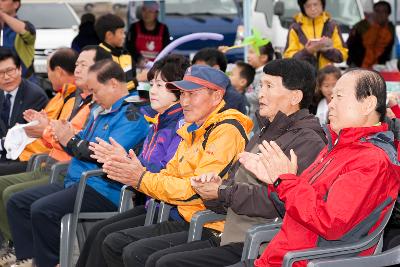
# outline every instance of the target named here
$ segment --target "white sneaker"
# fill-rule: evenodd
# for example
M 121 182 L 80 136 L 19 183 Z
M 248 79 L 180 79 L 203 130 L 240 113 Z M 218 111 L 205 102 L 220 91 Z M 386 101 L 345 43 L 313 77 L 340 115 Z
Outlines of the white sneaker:
M 16 263 L 16 258 L 14 253 L 12 249 L 8 248 L 6 249 L 1 251 L 0 254 L 0 267 L 10 267 L 11 265 Z
M 27 259 L 23 260 L 18 260 L 12 265 L 10 266 L 13 267 L 33 267 L 33 263 L 32 259 Z

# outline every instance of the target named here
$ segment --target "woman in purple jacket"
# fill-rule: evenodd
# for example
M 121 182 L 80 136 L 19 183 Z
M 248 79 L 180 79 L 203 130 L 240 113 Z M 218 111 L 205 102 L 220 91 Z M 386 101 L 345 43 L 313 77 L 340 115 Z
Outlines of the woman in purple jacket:
M 180 142 L 181 138 L 176 134 L 176 130 L 183 125 L 183 114 L 182 109 L 179 103 L 179 91 L 171 91 L 165 88 L 166 82 L 180 80 L 183 78 L 185 71 L 189 66 L 189 62 L 185 57 L 176 55 L 170 55 L 156 62 L 150 70 L 148 74 L 148 79 L 151 83 L 150 96 L 151 109 L 143 107 L 142 111 L 149 122 L 153 123 L 149 133 L 144 142 L 143 149 L 138 158 L 146 169 L 154 173 L 158 172 L 165 167 L 168 162 L 173 156 Z M 146 209 L 145 205 L 140 205 L 130 210 L 97 223 L 90 231 L 79 258 L 76 266 L 107 266 L 103 256 L 101 248 L 103 241 L 108 234 L 116 231 L 138 226 L 144 225 L 146 213 Z M 109 143 L 99 139 L 97 144 L 91 144 L 91 148 L 95 153 L 91 156 L 97 159 L 99 163 L 104 163 L 111 154 L 118 153 L 128 154 L 118 143 L 111 139 Z M 154 118 L 148 114 L 155 114 Z

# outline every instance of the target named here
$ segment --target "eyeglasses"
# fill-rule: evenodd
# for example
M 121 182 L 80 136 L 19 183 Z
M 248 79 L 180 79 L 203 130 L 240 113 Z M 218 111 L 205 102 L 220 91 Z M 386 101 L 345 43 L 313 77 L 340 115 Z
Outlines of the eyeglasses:
M 8 68 L 10 69 L 6 69 L 5 71 L 0 71 L 0 78 L 5 78 L 6 73 L 8 75 L 6 76 L 13 77 L 16 73 L 17 68 Z

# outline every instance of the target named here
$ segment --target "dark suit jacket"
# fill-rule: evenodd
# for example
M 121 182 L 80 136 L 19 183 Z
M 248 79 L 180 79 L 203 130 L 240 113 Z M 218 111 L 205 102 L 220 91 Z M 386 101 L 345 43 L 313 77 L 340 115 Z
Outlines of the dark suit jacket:
M 37 85 L 27 80 L 22 79 L 18 91 L 16 95 L 12 112 L 10 118 L 10 125 L 8 128 L 0 118 L 0 139 L 6 136 L 8 129 L 13 127 L 17 123 L 27 123 L 23 118 L 23 113 L 25 110 L 32 109 L 39 111 L 43 109 L 46 105 L 48 101 L 48 98 L 43 89 Z M 0 89 L 0 113 L 3 106 L 4 96 L 4 92 Z

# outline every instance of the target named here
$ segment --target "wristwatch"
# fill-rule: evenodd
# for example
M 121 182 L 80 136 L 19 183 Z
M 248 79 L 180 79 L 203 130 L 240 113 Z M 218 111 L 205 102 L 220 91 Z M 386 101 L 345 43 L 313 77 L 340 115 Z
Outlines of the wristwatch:
M 282 179 L 278 177 L 273 184 L 273 185 L 276 189 L 282 181 Z
M 226 185 L 222 184 L 218 187 L 218 198 L 220 198 L 221 194 L 222 196 L 221 191 L 226 189 L 228 187 Z

